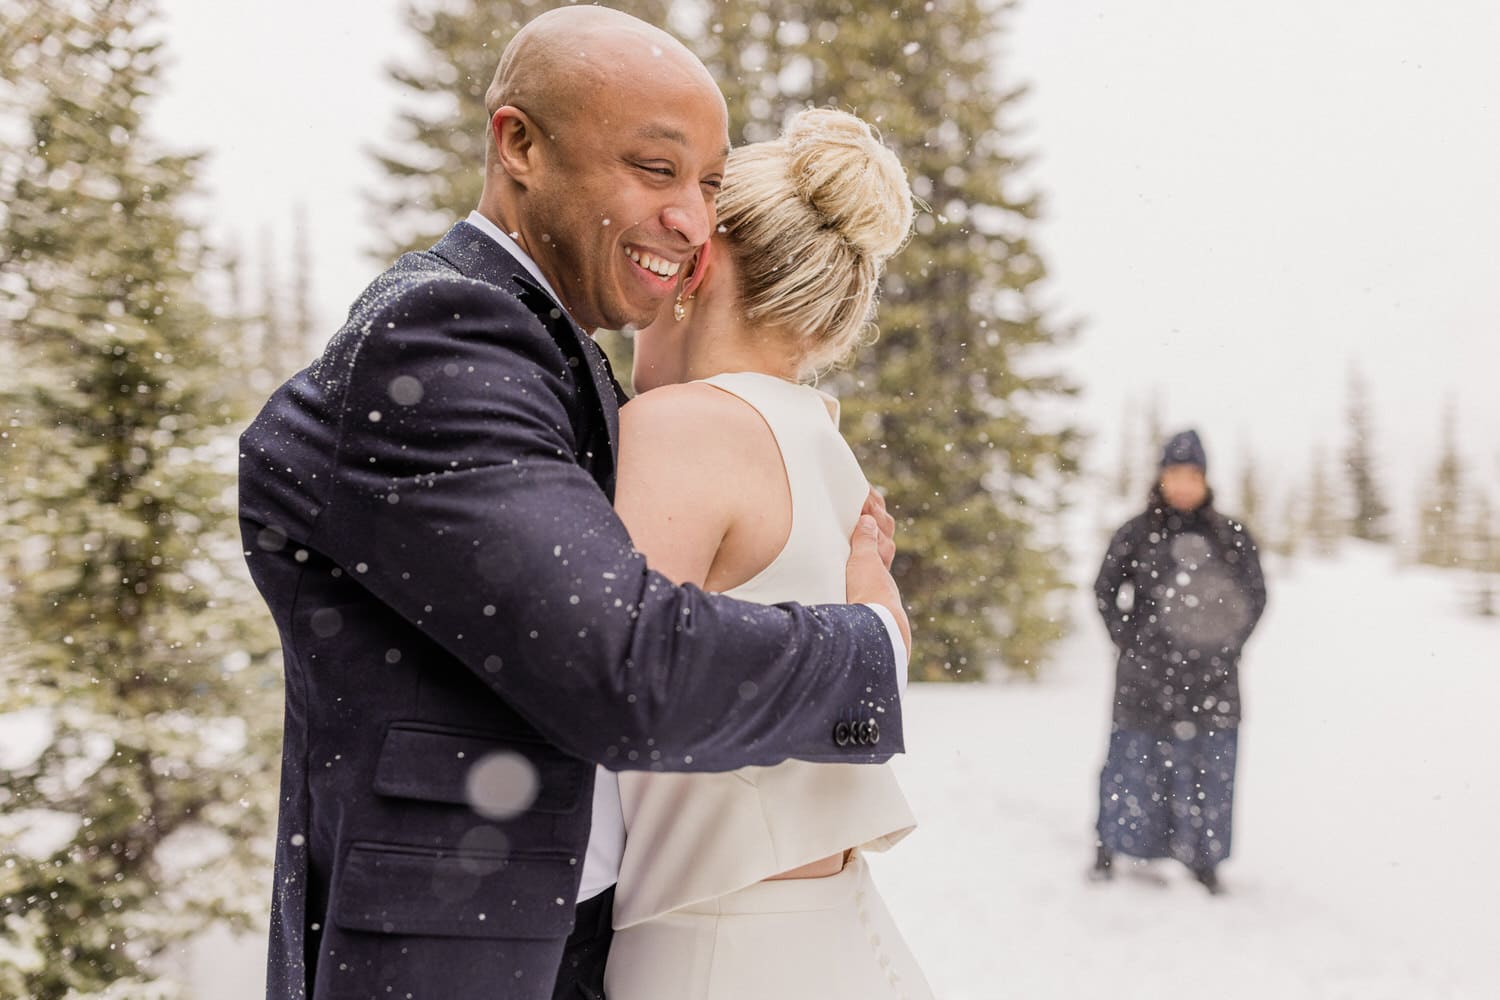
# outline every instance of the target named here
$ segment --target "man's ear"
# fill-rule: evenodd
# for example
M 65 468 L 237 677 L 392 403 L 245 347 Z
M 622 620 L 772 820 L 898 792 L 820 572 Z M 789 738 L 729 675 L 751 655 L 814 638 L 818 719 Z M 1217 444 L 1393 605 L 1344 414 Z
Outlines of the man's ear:
M 515 107 L 507 105 L 497 109 L 490 119 L 490 134 L 496 150 L 496 162 L 514 181 L 524 187 L 538 169 L 535 125 L 524 112 Z

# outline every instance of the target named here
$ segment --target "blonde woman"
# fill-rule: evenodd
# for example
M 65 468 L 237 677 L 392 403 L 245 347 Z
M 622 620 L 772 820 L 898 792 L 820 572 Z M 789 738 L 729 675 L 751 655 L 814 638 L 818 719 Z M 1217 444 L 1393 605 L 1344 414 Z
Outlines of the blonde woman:
M 617 509 L 650 564 L 674 580 L 761 603 L 842 601 L 850 537 L 870 487 L 837 428 L 838 403 L 806 382 L 814 373 L 846 357 L 868 331 L 882 265 L 905 241 L 912 219 L 912 198 L 900 163 L 861 119 L 821 108 L 799 113 L 780 138 L 732 152 L 719 201 L 719 227 L 671 310 L 637 335 L 634 377 L 640 395 L 622 410 Z M 626 832 L 606 980 L 609 1000 L 927 1000 L 930 990 L 870 879 L 861 851 L 887 850 L 916 825 L 889 766 L 789 762 L 722 774 L 620 773 L 619 782 Z M 843 735 L 876 748 L 880 731 L 868 725 Z M 740 694 L 751 704 L 763 693 L 746 684 Z

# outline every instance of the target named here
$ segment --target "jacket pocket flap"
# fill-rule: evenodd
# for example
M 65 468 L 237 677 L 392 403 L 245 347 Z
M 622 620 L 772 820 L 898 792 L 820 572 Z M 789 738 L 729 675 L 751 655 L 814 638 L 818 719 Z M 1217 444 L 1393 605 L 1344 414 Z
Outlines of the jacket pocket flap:
M 579 807 L 587 764 L 561 755 L 543 743 L 516 740 L 499 734 L 485 734 L 410 723 L 394 723 L 388 728 L 376 767 L 374 790 L 382 796 L 469 806 L 488 818 L 502 820 L 524 813 L 571 813 Z
M 444 851 L 369 843 L 351 844 L 334 887 L 334 920 L 343 929 L 387 934 L 464 938 L 541 940 L 566 937 L 573 924 L 576 868 L 565 855 Z

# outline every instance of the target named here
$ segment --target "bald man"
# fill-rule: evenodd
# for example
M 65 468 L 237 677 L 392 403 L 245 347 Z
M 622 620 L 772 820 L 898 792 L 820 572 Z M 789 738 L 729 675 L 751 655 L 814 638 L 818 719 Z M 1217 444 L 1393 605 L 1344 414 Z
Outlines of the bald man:
M 269 968 L 268 998 L 599 998 L 623 831 L 613 769 L 724 770 L 783 761 L 877 762 L 903 749 L 899 698 L 909 638 L 889 568 L 891 519 L 875 501 L 855 537 L 847 577 L 849 605 L 763 607 L 676 586 L 646 567 L 611 508 L 619 389 L 590 333 L 651 322 L 710 233 L 728 144 L 725 104 L 702 64 L 668 34 L 611 10 L 575 6 L 540 16 L 510 42 L 490 90 L 485 185 L 478 209 L 427 252 L 404 255 L 363 293 L 321 359 L 278 390 L 242 438 L 241 517 L 248 565 L 279 626 L 286 661 L 286 719 Z

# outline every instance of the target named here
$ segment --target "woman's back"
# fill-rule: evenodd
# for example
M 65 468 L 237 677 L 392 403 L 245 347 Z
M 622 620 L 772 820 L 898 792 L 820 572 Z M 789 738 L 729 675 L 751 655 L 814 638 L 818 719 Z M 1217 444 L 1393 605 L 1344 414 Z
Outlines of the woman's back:
M 912 829 L 915 822 L 888 765 L 835 765 L 789 761 L 771 768 L 749 768 L 724 774 L 621 773 L 619 779 L 627 836 L 615 906 L 615 925 L 624 928 L 696 902 L 718 897 L 854 847 L 885 849 Z M 836 427 L 837 402 L 817 390 L 760 373 L 742 371 L 702 380 L 752 406 L 769 429 L 779 451 L 790 495 L 791 516 L 784 546 L 760 571 L 724 593 L 741 599 L 769 604 L 791 601 L 812 604 L 843 601 L 849 540 L 869 488 L 861 469 Z M 715 447 L 736 448 L 734 439 L 718 438 Z M 759 694 L 748 685 L 741 695 L 751 702 Z
M 857 460 L 837 429 L 838 403 L 834 398 L 809 387 L 754 371 L 717 375 L 701 381 L 734 396 L 755 409 L 770 430 L 780 455 L 790 495 L 792 518 L 786 541 L 769 565 L 748 580 L 723 591 L 737 598 L 766 604 L 793 601 L 809 605 L 844 601 L 845 588 L 844 567 L 849 555 L 849 542 L 869 487 Z

